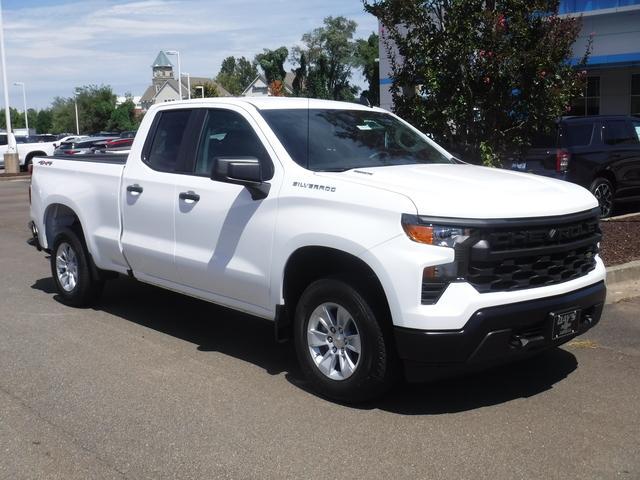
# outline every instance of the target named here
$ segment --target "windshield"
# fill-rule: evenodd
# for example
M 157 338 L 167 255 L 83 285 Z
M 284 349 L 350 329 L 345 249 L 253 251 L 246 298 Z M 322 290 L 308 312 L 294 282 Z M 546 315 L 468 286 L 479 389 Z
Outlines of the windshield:
M 295 162 L 308 169 L 316 171 L 341 171 L 357 168 L 413 164 L 454 163 L 423 137 L 391 115 L 373 111 L 313 109 L 277 109 L 260 112 Z

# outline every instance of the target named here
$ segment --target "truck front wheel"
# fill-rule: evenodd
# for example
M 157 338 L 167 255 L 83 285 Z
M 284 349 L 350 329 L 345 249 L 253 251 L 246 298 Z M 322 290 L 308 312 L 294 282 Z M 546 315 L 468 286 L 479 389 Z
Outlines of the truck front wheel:
M 295 316 L 295 347 L 302 371 L 315 390 L 322 395 L 335 400 L 352 403 L 369 400 L 383 393 L 393 382 L 393 348 L 382 327 L 382 312 L 377 312 L 360 292 L 344 281 L 336 279 L 321 279 L 309 285 L 303 293 L 297 305 Z
M 98 298 L 104 285 L 103 281 L 94 279 L 91 273 L 88 255 L 83 243 L 75 231 L 66 228 L 61 230 L 55 238 L 51 255 L 51 270 L 55 285 L 61 302 L 69 306 L 80 307 L 88 306 Z

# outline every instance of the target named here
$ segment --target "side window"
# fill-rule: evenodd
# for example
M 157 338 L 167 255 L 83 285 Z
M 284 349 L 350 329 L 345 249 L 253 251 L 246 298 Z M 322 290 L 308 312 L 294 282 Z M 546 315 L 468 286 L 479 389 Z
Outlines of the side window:
M 220 157 L 254 157 L 261 161 L 264 179 L 270 179 L 273 175 L 273 166 L 269 156 L 261 141 L 249 123 L 237 112 L 226 110 L 209 109 L 200 140 L 196 161 L 195 174 L 209 176 L 212 170 L 214 159 Z
M 635 133 L 636 139 L 637 137 L 638 142 L 640 142 L 640 121 L 632 121 L 632 125 Z
M 632 144 L 637 142 L 636 141 L 628 127 L 627 123 L 623 120 L 619 120 L 617 121 L 610 121 L 605 123 L 603 133 L 603 139 L 606 145 Z
M 170 110 L 162 112 L 154 133 L 153 139 L 145 159 L 146 163 L 152 168 L 159 171 L 172 172 L 176 169 L 179 154 L 189 118 L 191 114 L 191 110 Z

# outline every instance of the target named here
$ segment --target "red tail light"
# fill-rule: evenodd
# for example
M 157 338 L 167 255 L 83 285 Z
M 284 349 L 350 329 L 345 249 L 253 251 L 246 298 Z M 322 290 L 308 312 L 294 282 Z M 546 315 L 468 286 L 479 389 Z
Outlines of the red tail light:
M 556 155 L 556 171 L 559 173 L 563 173 L 567 171 L 571 155 L 567 150 L 562 149 L 558 149 Z
M 63 153 L 68 155 L 72 155 L 78 152 L 77 150 L 64 150 Z

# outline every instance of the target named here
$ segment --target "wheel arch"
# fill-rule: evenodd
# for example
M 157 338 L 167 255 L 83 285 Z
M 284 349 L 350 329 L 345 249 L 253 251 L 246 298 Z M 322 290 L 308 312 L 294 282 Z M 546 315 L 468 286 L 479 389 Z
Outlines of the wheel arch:
M 34 158 L 40 156 L 47 156 L 47 154 L 43 151 L 36 151 L 34 152 L 29 152 L 25 157 L 25 165 Z
M 597 171 L 593 178 L 592 182 L 599 178 L 604 178 L 608 180 L 612 185 L 614 189 L 614 193 L 617 188 L 617 180 L 613 172 L 609 169 L 604 169 Z
M 297 303 L 305 288 L 314 281 L 321 278 L 334 277 L 346 278 L 378 309 L 383 312 L 383 321 L 385 325 L 391 327 L 391 315 L 386 293 L 378 276 L 370 265 L 358 257 L 343 250 L 324 246 L 303 246 L 291 253 L 285 264 L 282 277 L 281 290 L 284 301 L 284 307 L 279 309 L 276 320 L 276 337 L 280 340 L 287 339 L 290 333 L 288 328 L 291 324 Z
M 44 222 L 45 234 L 48 247 L 52 248 L 55 237 L 62 228 L 70 228 L 76 231 L 86 245 L 86 238 L 85 238 L 81 220 L 74 210 L 68 206 L 61 203 L 53 203 L 46 208 L 44 216 Z

